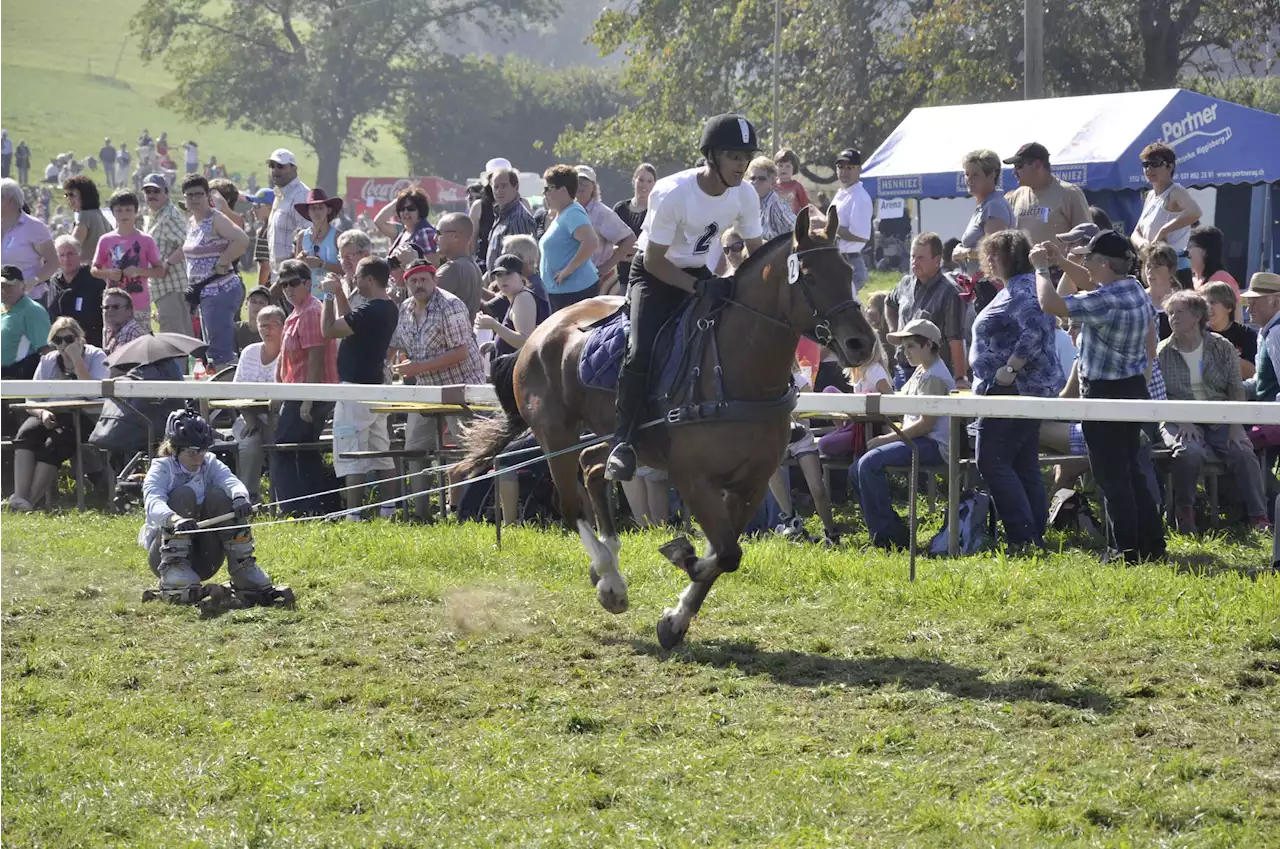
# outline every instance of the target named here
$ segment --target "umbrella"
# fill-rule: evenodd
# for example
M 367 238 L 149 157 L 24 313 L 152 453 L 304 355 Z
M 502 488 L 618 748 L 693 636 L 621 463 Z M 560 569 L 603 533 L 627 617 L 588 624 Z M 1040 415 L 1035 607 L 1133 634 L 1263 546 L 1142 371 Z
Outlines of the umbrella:
M 142 336 L 124 345 L 109 356 L 107 362 L 108 366 L 119 367 L 145 365 L 176 357 L 185 357 L 207 348 L 207 343 L 197 338 L 180 333 L 162 332 L 157 334 Z

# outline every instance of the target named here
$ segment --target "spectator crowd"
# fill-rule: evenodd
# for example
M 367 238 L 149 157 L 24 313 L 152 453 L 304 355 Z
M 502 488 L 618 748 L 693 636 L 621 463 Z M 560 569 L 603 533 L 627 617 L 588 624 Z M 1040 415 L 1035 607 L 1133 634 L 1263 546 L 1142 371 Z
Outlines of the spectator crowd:
M 55 229 L 27 207 L 30 154 L 24 142 L 5 156 L 3 369 L 5 378 L 97 375 L 113 352 L 154 329 L 202 336 L 210 366 L 245 382 L 475 384 L 506 373 L 535 328 L 557 310 L 599 294 L 624 294 L 658 174 L 647 162 L 634 169 L 632 196 L 607 205 L 592 166 L 558 165 L 546 170 L 541 203 L 521 197 L 519 173 L 507 159 L 490 159 L 465 211 L 435 216 L 422 189 L 408 187 L 375 215 L 344 226 L 344 202 L 302 182 L 293 153 L 277 149 L 265 158 L 270 185 L 238 187 L 212 157 L 203 168 L 194 141 L 177 146 L 143 131 L 132 151 L 107 139 L 99 152 L 107 196 L 71 155 L 51 159 L 44 182 L 63 191 L 67 221 Z M 1280 386 L 1280 275 L 1260 271 L 1244 288 L 1224 268 L 1222 233 L 1200 224 L 1201 209 L 1177 179 L 1175 151 L 1157 142 L 1140 153 L 1151 189 L 1132 232 L 1119 232 L 1081 190 L 1053 175 L 1048 149 L 1032 141 L 1004 159 L 991 150 L 973 151 L 959 165 L 976 206 L 966 229 L 952 240 L 922 232 L 909 243 L 909 270 L 891 290 L 865 296 L 865 309 L 879 340 L 871 363 L 845 373 L 829 352 L 796 378 L 819 391 L 1097 398 L 1276 401 Z M 1162 505 L 1171 504 L 1177 531 L 1197 532 L 1197 484 L 1207 462 L 1223 464 L 1243 522 L 1269 529 L 1267 488 L 1280 429 L 1193 422 L 1064 424 L 984 417 L 972 424 L 974 460 L 1013 550 L 1043 548 L 1050 510 L 1040 465 L 1044 451 L 1085 458 L 1105 504 L 1111 552 L 1130 561 L 1164 556 Z M 320 512 L 325 504 L 309 499 L 343 478 L 352 509 L 366 496 L 358 484 L 392 477 L 388 418 L 360 402 L 289 401 L 273 416 L 242 414 L 234 426 L 251 497 L 267 464 L 275 498 L 295 512 Z M 899 435 L 853 423 L 793 445 L 830 541 L 838 538 L 817 460 L 847 464 L 849 484 L 874 545 L 904 546 L 909 531 L 894 508 L 888 472 L 909 463 L 911 438 L 927 466 L 971 447 L 953 444 L 945 417 L 908 416 Z M 851 269 L 853 295 L 866 287 L 873 253 L 873 203 L 861 180 L 862 153 L 848 147 L 833 155 L 838 249 Z M 53 469 L 69 456 L 64 417 L 37 413 L 4 423 L 19 450 L 12 510 L 31 509 Z M 790 231 L 809 200 L 794 151 L 751 160 L 746 177 L 758 195 L 764 239 Z M 624 487 L 638 519 L 659 522 L 669 518 L 660 472 L 644 470 Z M 406 450 L 439 448 L 435 422 L 411 414 L 405 433 Z M 731 229 L 721 235 L 720 273 L 730 273 L 745 257 L 747 240 Z M 786 510 L 777 527 L 802 538 L 787 487 L 774 488 Z M 336 461 L 331 469 L 314 445 L 331 426 Z M 1018 186 L 1006 192 L 999 187 L 1002 164 L 1012 165 Z M 1172 464 L 1172 492 L 1165 492 L 1155 460 Z M 304 446 L 264 458 L 264 444 Z M 1065 460 L 1055 479 L 1070 482 Z M 820 224 L 828 209 L 811 209 Z

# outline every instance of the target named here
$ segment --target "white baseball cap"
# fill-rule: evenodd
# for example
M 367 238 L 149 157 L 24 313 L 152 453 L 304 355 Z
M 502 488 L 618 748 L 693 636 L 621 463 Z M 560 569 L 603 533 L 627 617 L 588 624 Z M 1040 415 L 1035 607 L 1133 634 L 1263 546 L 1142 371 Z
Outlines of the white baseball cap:
M 585 178 L 593 183 L 598 183 L 596 172 L 590 166 L 584 165 L 578 165 L 575 170 L 579 176 Z
M 511 162 L 505 158 L 500 157 L 490 159 L 486 164 L 485 169 L 485 173 L 490 173 L 499 169 L 508 169 L 512 168 Z
M 296 165 L 296 157 L 291 151 L 282 148 L 274 150 L 267 161 L 285 165 Z

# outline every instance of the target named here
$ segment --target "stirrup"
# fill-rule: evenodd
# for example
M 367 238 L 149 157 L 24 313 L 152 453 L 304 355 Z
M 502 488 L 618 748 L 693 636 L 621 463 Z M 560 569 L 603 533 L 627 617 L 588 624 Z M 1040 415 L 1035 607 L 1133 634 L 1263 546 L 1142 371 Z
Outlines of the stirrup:
M 624 441 L 618 443 L 613 449 L 608 457 L 605 468 L 605 479 L 612 481 L 629 481 L 633 479 L 637 468 L 637 459 L 633 446 L 628 442 Z

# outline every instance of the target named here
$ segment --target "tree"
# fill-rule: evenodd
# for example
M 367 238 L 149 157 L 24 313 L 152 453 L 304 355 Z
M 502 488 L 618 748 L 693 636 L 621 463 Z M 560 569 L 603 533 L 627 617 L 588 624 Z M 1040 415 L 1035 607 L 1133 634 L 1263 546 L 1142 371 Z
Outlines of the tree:
M 783 0 L 779 69 L 783 139 L 799 153 L 810 176 L 826 181 L 829 170 L 814 174 L 809 163 L 827 164 L 832 152 L 853 143 L 869 154 L 912 107 L 1016 99 L 1023 89 L 1023 0 Z M 607 12 L 598 19 L 592 38 L 603 54 L 625 53 L 622 83 L 643 100 L 635 109 L 564 134 L 557 150 L 623 165 L 651 156 L 688 164 L 695 156 L 698 123 L 705 117 L 731 108 L 747 113 L 769 139 L 774 3 L 770 0 L 729 0 L 718 5 L 682 0 L 637 0 L 623 8 Z M 1280 0 L 1061 0 L 1046 4 L 1045 77 L 1047 92 L 1060 96 L 1176 86 L 1179 75 L 1220 62 L 1216 47 L 1247 63 L 1260 57 L 1268 35 L 1280 21 Z
M 1050 97 L 1170 88 L 1187 72 L 1214 75 L 1221 51 L 1227 51 L 1237 64 L 1259 61 L 1272 29 L 1280 23 L 1280 0 L 1072 0 L 1068 3 L 1045 4 L 1045 85 Z M 927 86 L 925 101 L 934 104 L 1016 98 L 1022 95 L 1023 0 L 913 0 L 910 17 L 894 50 L 906 74 Z
M 542 20 L 557 10 L 557 0 L 413 0 L 406 2 L 355 0 L 270 0 L 209 3 L 204 0 L 146 0 L 130 25 L 145 61 L 160 59 L 178 84 L 161 102 L 195 121 L 224 121 L 227 126 L 294 135 L 314 149 L 320 161 L 315 184 L 336 192 L 339 162 L 344 154 L 358 154 L 372 164 L 372 157 L 364 142 L 377 138 L 369 120 L 396 107 L 408 78 L 425 57 L 439 52 L 440 39 L 465 21 L 484 20 L 490 31 L 503 32 L 526 20 Z
M 522 170 L 540 172 L 556 162 L 555 142 L 563 133 L 588 120 L 605 119 L 636 101 L 620 89 L 615 71 L 601 68 L 548 69 L 525 60 L 438 56 L 418 74 L 394 123 L 395 131 L 415 172 L 437 174 L 459 180 L 475 174 L 489 157 L 504 156 Z M 613 196 L 623 187 L 602 173 L 606 195 Z

